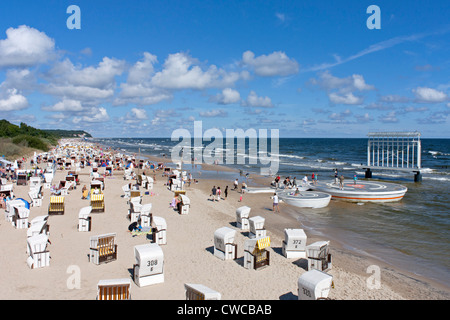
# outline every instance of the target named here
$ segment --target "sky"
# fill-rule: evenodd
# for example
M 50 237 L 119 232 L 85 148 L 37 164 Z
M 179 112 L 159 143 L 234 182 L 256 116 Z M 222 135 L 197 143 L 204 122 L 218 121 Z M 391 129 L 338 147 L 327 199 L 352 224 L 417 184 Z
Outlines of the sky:
M 450 108 L 450 0 L 420 1 L 349 0 L 335 1 L 232 1 L 194 1 L 184 0 L 146 1 L 16 0 L 0 2 L 0 118 L 18 124 L 22 122 L 40 129 L 84 130 L 96 137 L 170 137 L 175 129 L 184 128 L 193 133 L 194 121 L 201 121 L 202 129 L 279 129 L 279 137 L 367 137 L 367 132 L 396 131 L 420 131 L 423 138 L 450 138 L 449 114 Z M 372 5 L 377 5 L 379 12 L 367 9 Z M 70 5 L 76 5 L 80 11 L 71 10 Z

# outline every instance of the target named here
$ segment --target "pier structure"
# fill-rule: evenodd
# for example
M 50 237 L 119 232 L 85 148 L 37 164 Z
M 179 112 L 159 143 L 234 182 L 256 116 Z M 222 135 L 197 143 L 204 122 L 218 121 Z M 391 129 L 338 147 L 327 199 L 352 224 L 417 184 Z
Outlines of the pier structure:
M 385 169 L 405 171 L 415 172 L 414 181 L 419 183 L 422 179 L 421 172 L 421 149 L 420 132 L 416 131 L 412 132 L 368 132 L 367 161 L 367 165 L 361 167 L 366 170 L 365 174 L 365 178 L 372 178 L 372 169 Z

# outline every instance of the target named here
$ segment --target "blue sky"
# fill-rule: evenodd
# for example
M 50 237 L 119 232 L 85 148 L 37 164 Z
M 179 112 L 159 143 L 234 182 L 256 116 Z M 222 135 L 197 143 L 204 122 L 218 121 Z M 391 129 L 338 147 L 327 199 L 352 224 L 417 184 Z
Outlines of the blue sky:
M 420 131 L 423 137 L 450 137 L 449 115 L 450 111 L 450 1 L 437 1 L 207 1 L 23 1 L 0 3 L 0 116 L 16 124 L 23 122 L 38 128 L 83 129 L 98 137 L 169 137 L 176 128 L 185 128 L 193 132 L 193 121 L 202 121 L 203 129 L 279 129 L 280 137 L 365 137 L 369 131 Z M 381 29 L 368 29 L 366 22 L 371 15 L 365 11 L 373 3 L 380 8 Z M 80 7 L 81 29 L 68 29 L 66 23 L 71 14 L 66 12 L 70 4 Z

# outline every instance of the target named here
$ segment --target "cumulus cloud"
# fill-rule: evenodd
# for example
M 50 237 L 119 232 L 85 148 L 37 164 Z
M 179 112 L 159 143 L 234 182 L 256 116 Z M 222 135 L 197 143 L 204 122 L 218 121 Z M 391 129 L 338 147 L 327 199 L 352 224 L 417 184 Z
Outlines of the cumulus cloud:
M 154 72 L 154 65 L 157 61 L 157 57 L 147 52 L 144 52 L 144 56 L 142 60 L 135 63 L 129 70 L 127 82 L 130 84 L 136 84 L 141 83 L 145 81 L 150 81 L 151 77 Z
M 80 66 L 76 66 L 68 59 L 56 63 L 50 71 L 46 73 L 44 77 L 49 83 L 43 87 L 43 91 L 48 94 L 67 99 L 77 100 L 94 103 L 106 99 L 110 98 L 114 95 L 115 83 L 115 77 L 122 74 L 125 66 L 125 62 L 120 60 L 104 57 L 102 61 L 96 67 L 92 66 L 84 67 Z
M 335 93 L 330 93 L 329 96 L 329 100 L 334 104 L 358 105 L 360 105 L 364 102 L 362 97 L 356 96 L 352 93 L 347 93 L 342 95 Z
M 211 98 L 210 101 L 215 102 L 226 105 L 227 104 L 231 104 L 239 102 L 241 100 L 240 93 L 237 91 L 233 89 L 229 88 L 226 88 L 222 90 L 222 92 Z
M 333 76 L 329 71 L 325 71 L 319 73 L 318 79 L 311 79 L 311 83 L 319 86 L 327 91 L 332 90 L 337 90 L 341 93 L 347 93 L 357 91 L 373 90 L 376 88 L 372 85 L 368 85 L 365 81 L 362 75 L 354 74 L 350 76 L 345 78 L 341 78 Z
M 93 107 L 85 113 L 87 114 L 80 117 L 74 117 L 73 119 L 73 123 L 77 124 L 81 122 L 90 123 L 97 123 L 106 122 L 110 120 L 110 118 L 105 107 Z
M 412 90 L 414 93 L 416 97 L 416 101 L 422 103 L 438 103 L 446 101 L 448 98 L 447 94 L 446 94 L 442 91 L 437 90 L 432 88 L 424 87 L 419 87 L 417 88 Z
M 0 67 L 28 67 L 49 61 L 55 54 L 54 50 L 55 46 L 54 40 L 50 38 L 44 33 L 25 25 L 22 25 L 17 28 L 8 28 L 6 31 L 6 39 L 0 41 Z
M 177 53 L 175 54 L 170 54 L 164 63 L 163 70 L 156 73 L 152 78 L 151 82 L 154 86 L 167 89 L 193 89 L 200 90 L 210 88 L 230 87 L 241 78 L 241 74 L 237 72 L 228 72 L 213 65 L 211 65 L 204 71 L 200 66 L 197 60 L 184 53 Z
M 251 91 L 248 96 L 246 100 L 241 103 L 245 106 L 254 107 L 260 107 L 269 108 L 273 107 L 273 105 L 270 98 L 266 96 L 267 97 L 261 97 L 257 95 L 254 91 Z
M 255 58 L 255 54 L 251 51 L 247 51 L 243 53 L 242 60 L 244 64 L 252 67 L 256 75 L 265 77 L 274 76 L 286 76 L 298 73 L 299 69 L 299 64 L 295 60 L 288 57 L 285 53 L 280 51 L 276 51 L 268 55 L 261 55 Z
M 6 97 L 0 97 L 0 111 L 4 112 L 20 110 L 24 109 L 28 107 L 28 101 L 26 97 L 18 93 L 19 92 L 15 89 L 9 89 L 6 93 Z
M 84 109 L 80 101 L 77 100 L 65 99 L 61 101 L 60 101 L 55 104 L 51 106 L 43 107 L 42 109 L 46 111 L 61 112 L 74 112 L 83 111 Z
M 366 83 L 364 78 L 362 75 L 354 74 L 348 77 L 343 78 L 335 77 L 328 71 L 318 73 L 318 79 L 314 78 L 310 80 L 310 83 L 318 86 L 322 89 L 327 91 L 331 103 L 335 104 L 358 105 L 362 104 L 364 102 L 364 98 L 360 96 L 356 96 L 353 92 L 357 91 L 361 92 L 362 91 L 374 90 L 375 87 Z

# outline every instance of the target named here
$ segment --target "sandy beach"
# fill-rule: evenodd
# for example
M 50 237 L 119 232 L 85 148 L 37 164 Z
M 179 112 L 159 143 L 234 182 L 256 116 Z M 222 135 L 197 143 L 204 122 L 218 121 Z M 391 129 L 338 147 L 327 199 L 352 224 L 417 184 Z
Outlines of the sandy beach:
M 221 293 L 223 300 L 297 300 L 298 277 L 306 271 L 306 259 L 287 259 L 282 254 L 281 249 L 285 228 L 301 228 L 300 222 L 290 215 L 282 203 L 280 214 L 272 212 L 272 201 L 269 194 L 244 194 L 243 201 L 239 203 L 240 193 L 230 190 L 227 199 L 216 202 L 211 201 L 209 196 L 212 185 L 232 189 L 233 181 L 219 178 L 224 167 L 203 165 L 202 170 L 216 171 L 218 179 L 199 178 L 198 182 L 185 187 L 187 196 L 192 200 L 189 215 L 180 215 L 168 206 L 174 195 L 165 184 L 167 180 L 159 170 L 155 175 L 154 188 L 142 197 L 142 204 L 152 203 L 152 214 L 167 219 L 167 244 L 161 246 L 164 254 L 164 283 L 141 287 L 132 282 L 130 290 L 132 300 L 185 300 L 184 283 L 202 284 Z M 103 279 L 132 278 L 134 260 L 134 246 L 151 242 L 145 235 L 132 236 L 128 230 L 130 221 L 127 217 L 128 204 L 123 195 L 122 186 L 129 183 L 123 179 L 123 171 L 114 171 L 112 176 L 105 178 L 105 213 L 92 213 L 92 228 L 90 232 L 77 231 L 78 215 L 81 208 L 89 205 L 89 201 L 81 199 L 81 187 L 90 184 L 90 167 L 85 167 L 79 173 L 80 184 L 65 197 L 65 215 L 50 215 L 48 222 L 50 229 L 50 266 L 31 270 L 27 265 L 26 241 L 27 229 L 17 229 L 2 217 L 0 225 L 1 286 L 9 289 L 0 291 L 0 299 L 89 300 L 96 299 L 98 281 Z M 327 272 L 333 276 L 334 288 L 330 291 L 329 298 L 337 300 L 406 300 L 423 299 L 437 300 L 450 298 L 448 289 L 413 275 L 396 270 L 392 267 L 346 250 L 332 240 L 331 249 L 333 268 Z M 248 236 L 247 232 L 241 232 L 236 226 L 236 209 L 244 205 L 252 207 L 251 216 L 259 215 L 265 218 L 265 227 L 271 239 L 270 254 L 270 265 L 258 270 L 249 270 L 243 267 L 243 245 Z M 88 260 L 90 236 L 116 232 L 117 260 L 96 266 Z M 229 227 L 236 230 L 237 260 L 222 261 L 213 255 L 214 231 L 221 227 Z M 367 282 L 372 273 L 366 273 L 369 265 L 378 265 L 381 270 L 381 288 L 369 290 Z M 29 220 L 47 213 L 50 195 L 49 189 L 45 189 L 42 207 L 31 207 Z M 29 186 L 14 185 L 14 192 L 17 198 L 28 199 Z M 65 179 L 68 170 L 58 170 L 53 182 Z M 329 240 L 308 234 L 308 244 L 318 240 Z M 74 285 L 74 276 L 79 275 L 79 286 Z M 169 160 L 150 158 L 155 161 Z

